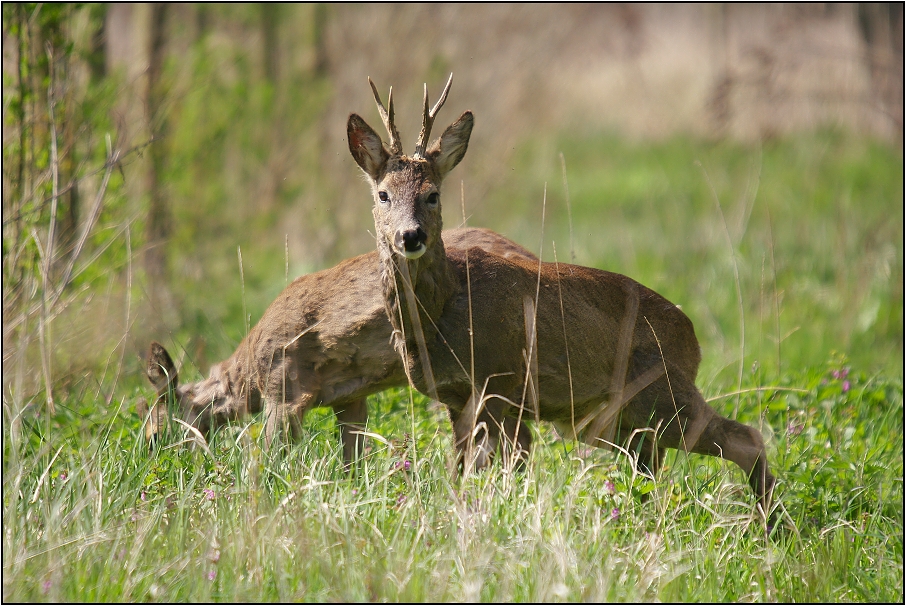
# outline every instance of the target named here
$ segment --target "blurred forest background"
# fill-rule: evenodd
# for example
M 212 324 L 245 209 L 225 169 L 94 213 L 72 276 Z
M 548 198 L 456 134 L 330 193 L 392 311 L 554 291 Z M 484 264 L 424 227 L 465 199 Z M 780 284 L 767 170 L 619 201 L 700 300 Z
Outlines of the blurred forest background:
M 423 82 L 434 99 L 451 71 L 455 79 L 440 121 L 446 125 L 467 108 L 476 112 L 476 127 L 466 159 L 446 183 L 445 226 L 463 223 L 462 197 L 469 224 L 501 231 L 544 255 L 628 274 L 682 305 L 695 323 L 705 354 L 706 379 L 772 358 L 772 373 L 783 370 L 781 359 L 818 364 L 838 350 L 871 369 L 902 372 L 903 250 L 903 4 L 720 5 L 499 5 L 65 4 L 3 3 L 3 406 L 85 399 L 121 400 L 124 380 L 140 386 L 140 358 L 153 338 L 178 351 L 182 367 L 206 372 L 208 365 L 227 356 L 289 279 L 374 248 L 369 192 L 346 148 L 345 121 L 351 111 L 380 126 L 366 77 L 385 94 L 391 84 L 406 151 L 417 137 Z

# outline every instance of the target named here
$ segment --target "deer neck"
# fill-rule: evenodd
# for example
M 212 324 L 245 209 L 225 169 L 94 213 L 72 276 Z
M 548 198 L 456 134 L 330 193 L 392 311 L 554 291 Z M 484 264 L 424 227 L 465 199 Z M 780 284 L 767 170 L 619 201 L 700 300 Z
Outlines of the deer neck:
M 409 260 L 395 253 L 390 242 L 382 238 L 378 243 L 382 275 L 382 287 L 385 306 L 393 331 L 392 341 L 395 348 L 402 356 L 411 382 L 421 389 L 430 391 L 430 385 L 433 381 L 423 367 L 427 361 L 425 348 L 430 347 L 438 333 L 436 325 L 449 299 L 455 295 L 459 288 L 453 267 L 447 256 L 442 240 L 439 236 L 422 256 L 414 260 Z

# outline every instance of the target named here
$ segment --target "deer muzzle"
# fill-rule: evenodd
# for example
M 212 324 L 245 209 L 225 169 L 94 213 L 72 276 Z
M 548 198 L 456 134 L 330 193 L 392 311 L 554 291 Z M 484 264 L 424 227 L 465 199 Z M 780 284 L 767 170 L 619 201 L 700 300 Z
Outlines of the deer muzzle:
M 422 256 L 427 249 L 426 245 L 427 233 L 420 227 L 404 230 L 397 233 L 395 245 L 398 252 L 408 259 L 417 259 Z

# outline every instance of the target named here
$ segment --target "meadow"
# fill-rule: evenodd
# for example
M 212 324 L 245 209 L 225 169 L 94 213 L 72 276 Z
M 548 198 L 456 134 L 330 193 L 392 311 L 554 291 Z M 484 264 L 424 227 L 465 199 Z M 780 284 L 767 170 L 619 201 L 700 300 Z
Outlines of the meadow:
M 606 452 L 559 439 L 548 425 L 534 426 L 535 447 L 524 472 L 513 473 L 498 465 L 460 481 L 452 471 L 451 430 L 444 409 L 406 388 L 369 397 L 369 448 L 354 473 L 344 474 L 333 416 L 319 409 L 308 415 L 302 441 L 266 450 L 256 417 L 217 432 L 206 447 L 190 447 L 178 425 L 149 453 L 134 403 L 153 392 L 132 360 L 121 375 L 99 370 L 92 380 L 56 388 L 56 416 L 49 416 L 39 397 L 3 391 L 3 598 L 14 601 L 661 601 L 903 602 L 903 155 L 883 144 L 832 130 L 751 145 L 673 138 L 658 142 L 630 142 L 608 133 L 554 136 L 525 143 L 510 157 L 511 170 L 478 196 L 455 172 L 446 185 L 446 225 L 467 224 L 494 228 L 545 256 L 625 273 L 680 304 L 693 321 L 704 353 L 697 385 L 719 411 L 762 429 L 777 482 L 773 525 L 760 515 L 739 468 L 719 460 L 671 452 L 657 479 L 634 473 L 626 452 Z M 249 283 L 235 270 L 235 245 L 225 243 L 233 285 L 182 299 L 190 319 L 194 309 L 214 309 L 201 320 L 185 322 L 169 339 L 183 345 L 200 332 L 211 342 L 211 360 L 226 356 L 282 286 L 288 262 L 279 257 Z M 201 378 L 189 355 L 182 358 L 181 380 Z M 360 212 L 370 215 L 366 187 L 361 184 Z M 41 373 L 22 361 L 9 373 Z
M 16 602 L 457 601 L 904 602 L 903 201 L 902 108 L 865 85 L 882 72 L 861 62 L 885 55 L 847 27 L 870 26 L 874 7 L 697 7 L 629 9 L 623 6 L 510 7 L 340 5 L 4 3 L 3 180 L 2 600 Z M 477 113 L 469 153 L 444 184 L 444 224 L 493 228 L 550 261 L 573 262 L 628 275 L 680 305 L 694 324 L 704 355 L 696 385 L 716 409 L 762 431 L 777 483 L 770 523 L 758 510 L 740 468 L 722 460 L 670 451 L 656 479 L 634 472 L 630 452 L 600 450 L 560 439 L 548 424 L 533 425 L 534 448 L 523 472 L 495 465 L 461 480 L 454 471 L 449 419 L 442 406 L 405 387 L 369 397 L 368 448 L 352 473 L 345 473 L 333 413 L 313 409 L 299 441 L 265 448 L 260 417 L 233 423 L 199 445 L 176 420 L 150 450 L 135 405 L 154 396 L 141 360 L 153 338 L 173 352 L 182 382 L 199 380 L 211 364 L 227 357 L 291 278 L 374 248 L 371 200 L 343 140 L 346 116 L 353 111 L 378 124 L 365 75 L 394 88 L 405 142 L 413 139 L 422 81 L 434 90 L 454 67 L 458 76 L 441 119 L 446 125 L 467 106 Z M 689 100 L 688 74 L 720 94 Z M 898 101 L 903 75 L 889 66 L 891 97 Z M 753 30 L 775 36 L 752 47 Z M 824 79 L 838 88 L 807 88 Z M 807 118 L 787 124 L 783 112 Z M 719 45 L 710 32 L 729 32 Z

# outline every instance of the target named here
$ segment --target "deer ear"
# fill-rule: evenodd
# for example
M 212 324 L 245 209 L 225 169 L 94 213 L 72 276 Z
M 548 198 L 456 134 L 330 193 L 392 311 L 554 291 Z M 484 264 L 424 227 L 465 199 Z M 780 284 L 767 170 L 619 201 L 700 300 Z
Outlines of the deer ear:
M 348 121 L 347 130 L 349 150 L 358 165 L 373 181 L 377 181 L 389 158 L 389 154 L 384 147 L 381 139 L 369 125 L 357 114 L 351 114 Z
M 474 122 L 472 111 L 465 111 L 458 120 L 448 127 L 441 136 L 432 143 L 427 151 L 428 158 L 432 160 L 442 179 L 462 160 L 466 152 Z
M 149 379 L 157 391 L 159 396 L 166 394 L 168 390 L 175 391 L 178 383 L 178 378 L 174 363 L 165 348 L 160 344 L 156 342 L 152 342 L 150 346 L 148 358 L 147 371 Z

